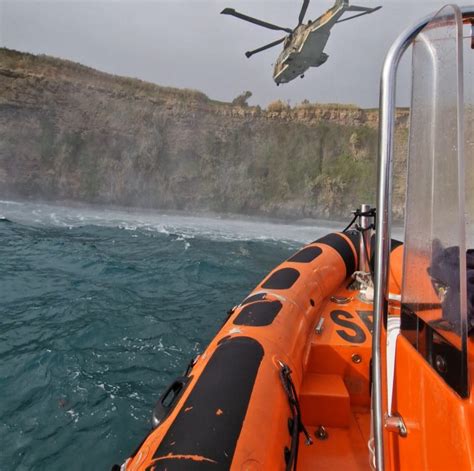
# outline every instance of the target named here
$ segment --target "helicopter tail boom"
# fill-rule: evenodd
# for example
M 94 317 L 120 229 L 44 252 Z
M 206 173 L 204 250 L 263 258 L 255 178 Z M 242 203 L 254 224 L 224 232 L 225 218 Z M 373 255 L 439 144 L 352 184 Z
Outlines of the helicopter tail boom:
M 338 8 L 343 7 L 345 11 L 362 12 L 364 12 L 364 14 L 368 14 L 381 8 L 382 7 L 372 7 L 374 8 L 354 5 L 350 5 L 349 0 L 336 0 L 335 7 Z
M 359 6 L 353 5 L 351 5 L 346 8 L 346 11 L 350 11 L 365 12 L 370 13 L 376 10 L 381 8 L 382 7 L 378 7 L 372 8 Z
M 370 14 L 382 8 L 381 6 L 371 8 L 369 7 L 365 7 L 353 5 L 349 5 L 348 1 L 346 0 L 337 0 L 337 2 L 341 2 L 341 6 L 343 2 L 344 6 L 345 4 L 345 11 L 354 12 L 361 12 L 359 13 L 354 15 L 347 18 L 346 18 L 336 21 L 336 23 L 339 23 L 353 19 L 369 14 Z

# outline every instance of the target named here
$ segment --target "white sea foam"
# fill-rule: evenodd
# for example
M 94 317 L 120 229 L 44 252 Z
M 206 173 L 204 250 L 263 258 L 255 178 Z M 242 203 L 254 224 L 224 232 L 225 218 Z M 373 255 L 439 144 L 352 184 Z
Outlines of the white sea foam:
M 79 419 L 79 413 L 77 412 L 73 409 L 70 409 L 65 412 L 70 415 L 74 422 L 75 423 L 77 423 Z
M 176 214 L 162 213 L 158 211 L 149 211 L 125 209 L 115 209 L 86 206 L 76 207 L 25 202 L 5 201 L 0 201 L 0 214 L 5 218 L 18 223 L 72 228 L 90 225 L 105 227 L 114 227 L 133 232 L 138 231 L 178 236 L 176 240 L 185 241 L 185 248 L 190 248 L 189 239 L 196 237 L 205 237 L 216 240 L 263 240 L 290 241 L 302 243 L 307 243 L 331 232 L 340 230 L 345 226 L 344 222 L 330 221 L 305 221 L 301 223 L 286 223 L 264 220 L 260 221 L 256 218 L 234 217 Z M 400 228 L 396 228 L 393 235 L 399 239 L 402 235 Z
M 212 239 L 237 240 L 280 240 L 295 241 L 305 243 L 335 230 L 340 230 L 344 223 L 319 221 L 297 224 L 282 223 L 270 221 L 260 221 L 256 218 L 243 218 L 239 219 L 232 217 L 173 214 L 148 211 L 91 207 L 74 207 L 26 202 L 20 203 L 13 201 L 0 201 L 0 214 L 6 218 L 18 223 L 48 226 L 68 227 L 72 228 L 88 225 L 108 227 L 116 227 L 129 231 L 140 231 L 170 235 L 175 235 L 185 242 L 185 247 L 189 247 L 189 239 L 196 237 L 207 237 Z
M 25 203 L 20 202 L 4 200 L 0 200 L 0 204 L 5 205 L 15 205 L 20 206 L 24 204 Z

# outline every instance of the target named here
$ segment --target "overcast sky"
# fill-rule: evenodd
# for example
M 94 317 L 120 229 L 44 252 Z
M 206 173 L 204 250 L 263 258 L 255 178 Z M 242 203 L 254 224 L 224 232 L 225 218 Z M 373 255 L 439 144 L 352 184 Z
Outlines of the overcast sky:
M 351 103 L 366 107 L 378 106 L 380 71 L 384 56 L 391 43 L 402 30 L 422 16 L 441 7 L 447 1 L 423 0 L 358 0 L 350 3 L 366 6 L 383 5 L 382 9 L 370 15 L 338 25 L 333 29 L 326 49 L 329 59 L 322 67 L 309 69 L 304 78 L 276 87 L 272 79 L 273 63 L 281 50 L 279 46 L 247 59 L 244 52 L 280 38 L 283 33 L 266 29 L 219 13 L 226 6 L 282 26 L 295 27 L 302 1 L 291 0 L 227 1 L 178 0 L 130 1 L 95 0 L 84 1 L 0 0 L 0 44 L 5 47 L 35 53 L 43 53 L 79 62 L 107 72 L 134 77 L 163 85 L 199 89 L 214 99 L 229 101 L 246 89 L 253 92 L 252 104 L 266 105 L 273 100 L 281 99 L 294 104 L 301 101 Z M 312 0 L 305 19 L 315 19 L 335 2 L 328 0 Z M 408 95 L 408 81 L 405 74 L 400 87 L 400 104 L 406 104 Z

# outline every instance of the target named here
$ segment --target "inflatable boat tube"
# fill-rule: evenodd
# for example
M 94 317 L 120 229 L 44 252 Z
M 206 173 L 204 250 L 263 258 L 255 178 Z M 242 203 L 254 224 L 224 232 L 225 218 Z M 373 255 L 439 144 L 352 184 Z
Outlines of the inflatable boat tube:
M 358 265 L 358 238 L 353 233 L 333 233 L 306 246 L 272 271 L 241 304 L 231 310 L 225 323 L 207 348 L 189 368 L 185 376 L 177 379 L 161 397 L 155 410 L 155 427 L 136 452 L 121 468 L 130 471 L 145 470 L 190 471 L 215 470 L 287 470 L 295 459 L 295 437 L 301 430 L 296 400 L 307 365 L 311 336 L 318 318 L 318 313 L 324 300 L 352 275 Z

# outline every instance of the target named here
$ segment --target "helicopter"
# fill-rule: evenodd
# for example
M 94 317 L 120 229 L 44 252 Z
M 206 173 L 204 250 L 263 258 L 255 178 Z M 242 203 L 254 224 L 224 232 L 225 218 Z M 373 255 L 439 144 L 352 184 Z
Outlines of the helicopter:
M 284 37 L 251 51 L 244 53 L 248 59 L 255 54 L 283 43 L 284 48 L 278 57 L 274 67 L 273 78 L 276 84 L 287 83 L 299 76 L 303 78 L 307 69 L 311 67 L 318 67 L 325 63 L 329 56 L 324 52 L 332 27 L 336 24 L 378 11 L 382 6 L 372 8 L 350 5 L 348 0 L 336 0 L 335 5 L 314 21 L 309 20 L 305 25 L 304 19 L 310 0 L 304 0 L 299 14 L 297 26 L 293 28 L 281 27 L 249 16 L 238 12 L 232 8 L 226 8 L 220 13 L 235 17 L 272 30 L 283 31 L 289 34 Z M 340 19 L 347 12 L 360 12 L 347 18 Z

